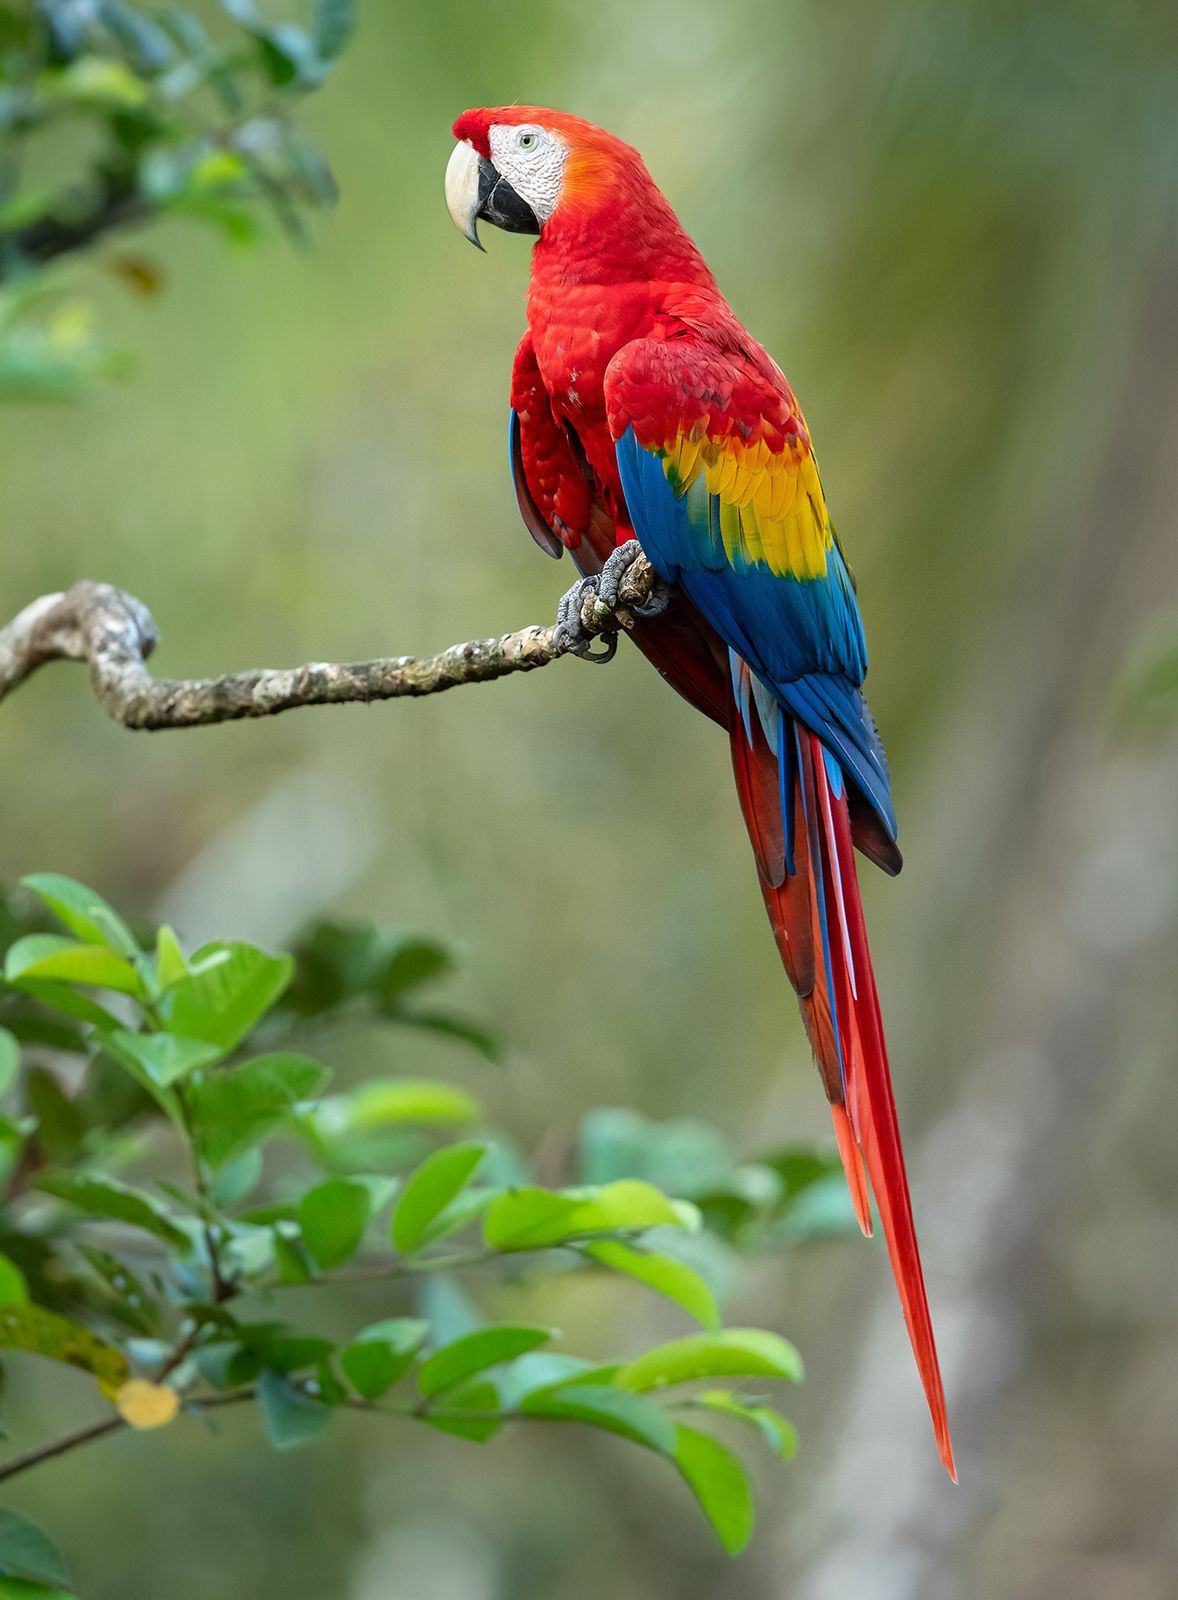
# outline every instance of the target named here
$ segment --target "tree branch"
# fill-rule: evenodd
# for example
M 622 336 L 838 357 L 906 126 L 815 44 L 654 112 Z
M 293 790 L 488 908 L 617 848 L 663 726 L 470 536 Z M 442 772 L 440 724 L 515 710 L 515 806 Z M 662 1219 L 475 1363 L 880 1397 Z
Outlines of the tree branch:
M 149 731 L 206 725 L 275 714 L 302 706 L 374 701 L 436 693 L 466 683 L 482 682 L 541 667 L 570 652 L 571 646 L 558 640 L 556 627 L 531 626 L 501 637 L 456 644 L 434 656 L 381 658 L 355 663 L 311 663 L 291 669 L 258 669 L 203 679 L 154 679 L 145 665 L 160 637 L 150 612 L 135 596 L 109 585 L 83 580 L 64 593 L 42 596 L 0 631 L 0 701 L 7 697 L 40 667 L 56 659 L 89 663 L 93 693 L 111 717 L 128 729 Z M 589 636 L 612 636 L 633 623 L 631 608 L 648 601 L 658 579 L 641 556 L 622 577 L 616 608 L 589 594 L 582 605 L 583 628 Z

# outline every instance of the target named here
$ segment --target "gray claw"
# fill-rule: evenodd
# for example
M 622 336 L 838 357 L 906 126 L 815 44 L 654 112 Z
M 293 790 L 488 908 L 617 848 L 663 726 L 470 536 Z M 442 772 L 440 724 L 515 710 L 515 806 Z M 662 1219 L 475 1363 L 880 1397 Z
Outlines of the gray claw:
M 561 598 L 558 605 L 554 636 L 558 647 L 587 661 L 599 664 L 612 660 L 617 650 L 617 634 L 591 635 L 585 631 L 582 615 L 583 607 L 588 594 L 599 594 L 599 577 L 595 575 L 579 579 Z M 602 647 L 598 650 L 593 650 L 593 643 L 599 639 Z
M 612 607 L 617 607 L 619 586 L 625 574 L 643 553 L 639 542 L 636 538 L 632 538 L 612 552 L 603 565 L 599 580 L 598 595 L 602 602 Z M 670 592 L 662 580 L 657 579 L 647 602 L 628 606 L 634 614 L 644 617 L 652 617 L 662 614 L 669 604 Z

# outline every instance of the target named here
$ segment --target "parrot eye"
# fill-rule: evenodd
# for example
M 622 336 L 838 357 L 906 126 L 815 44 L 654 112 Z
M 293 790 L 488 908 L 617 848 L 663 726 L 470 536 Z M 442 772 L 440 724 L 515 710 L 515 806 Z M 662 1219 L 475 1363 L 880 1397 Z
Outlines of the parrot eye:
M 526 130 L 519 133 L 516 140 L 517 148 L 523 151 L 532 151 L 539 145 L 540 139 L 539 134 L 534 131 Z

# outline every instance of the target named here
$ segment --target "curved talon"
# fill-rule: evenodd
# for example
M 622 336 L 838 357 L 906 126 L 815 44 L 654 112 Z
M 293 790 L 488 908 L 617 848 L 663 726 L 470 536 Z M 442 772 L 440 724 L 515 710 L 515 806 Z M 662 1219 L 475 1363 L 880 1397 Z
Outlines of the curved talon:
M 615 631 L 597 636 L 593 639 L 587 639 L 581 643 L 570 647 L 568 653 L 574 654 L 584 661 L 594 664 L 604 664 L 612 660 L 616 654 L 618 646 L 618 637 Z M 603 648 L 596 652 L 593 648 L 594 643 L 600 643 Z
M 635 615 L 645 618 L 661 616 L 668 608 L 671 598 L 671 588 L 657 577 L 648 600 L 642 603 L 631 604 L 629 608 Z

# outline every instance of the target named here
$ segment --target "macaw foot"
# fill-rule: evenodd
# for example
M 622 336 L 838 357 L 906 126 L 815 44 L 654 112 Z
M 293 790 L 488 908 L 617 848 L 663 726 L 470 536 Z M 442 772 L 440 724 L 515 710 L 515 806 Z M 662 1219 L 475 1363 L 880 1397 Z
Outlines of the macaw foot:
M 665 612 L 670 600 L 670 588 L 657 577 L 647 599 L 642 603 L 620 598 L 619 589 L 626 574 L 643 553 L 637 539 L 631 539 L 611 553 L 598 574 L 582 578 L 563 595 L 559 603 L 555 627 L 557 643 L 567 652 L 596 663 L 609 662 L 617 651 L 617 632 L 592 632 L 586 625 L 587 615 L 600 625 L 616 614 L 620 606 L 639 617 L 655 617 Z M 600 640 L 601 649 L 593 649 L 594 639 Z
M 625 575 L 639 558 L 644 554 L 637 538 L 632 538 L 612 552 L 603 565 L 599 578 L 597 593 L 599 601 L 613 609 L 619 605 L 619 587 Z M 670 587 L 656 576 L 646 601 L 639 603 L 629 601 L 623 602 L 628 610 L 641 617 L 652 617 L 660 615 L 667 609 L 670 599 Z
M 559 600 L 554 631 L 556 644 L 564 651 L 596 664 L 603 664 L 613 659 L 617 649 L 617 633 L 612 632 L 604 634 L 592 633 L 586 628 L 584 614 L 587 602 L 597 600 L 599 592 L 600 574 L 578 579 Z M 600 640 L 601 649 L 593 650 L 594 640 Z

